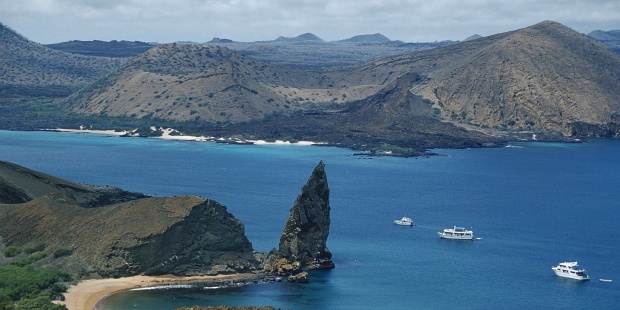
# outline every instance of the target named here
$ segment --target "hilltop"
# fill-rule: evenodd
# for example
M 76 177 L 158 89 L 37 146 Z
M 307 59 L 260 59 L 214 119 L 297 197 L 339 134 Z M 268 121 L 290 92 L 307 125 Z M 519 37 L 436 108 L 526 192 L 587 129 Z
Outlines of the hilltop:
M 587 36 L 601 42 L 604 44 L 617 54 L 620 54 L 620 30 L 615 30 L 607 31 L 598 30 L 590 32 Z
M 377 81 L 372 76 L 385 77 L 386 82 L 404 74 L 415 72 L 421 77 L 411 88 L 412 93 L 432 102 L 434 111 L 443 119 L 453 123 L 511 130 L 528 130 L 552 132 L 559 132 L 567 136 L 618 135 L 620 101 L 620 57 L 601 44 L 559 23 L 546 21 L 527 28 L 477 39 L 437 49 L 386 58 L 365 64 L 347 72 L 348 76 L 357 78 L 359 84 L 371 84 Z
M 338 41 L 336 42 L 354 43 L 358 44 L 360 43 L 366 43 L 364 44 L 372 43 L 384 43 L 391 42 L 391 40 L 383 35 L 379 33 L 378 33 L 373 34 L 361 35 L 354 36 L 350 38 Z
M 75 40 L 71 41 L 44 45 L 47 47 L 52 49 L 75 54 L 90 56 L 125 58 L 138 56 L 154 46 L 153 44 L 137 41 L 117 41 L 113 40 L 108 42 L 96 40 L 92 41 L 82 41 Z
M 293 38 L 280 37 L 272 41 L 242 42 L 216 38 L 204 44 L 225 47 L 255 59 L 275 64 L 298 68 L 315 70 L 334 69 L 360 64 L 360 63 L 386 57 L 451 45 L 458 42 L 453 41 L 410 43 L 399 41 L 392 41 L 380 34 L 360 35 L 343 40 L 331 41 L 325 41 L 313 34 L 307 33 Z
M 2 71 L 0 78 L 0 98 L 13 97 L 62 97 L 67 96 L 80 88 L 113 71 L 123 63 L 122 59 L 114 58 L 92 57 L 72 54 L 54 50 L 37 43 L 31 41 L 4 25 L 0 23 L 0 67 Z
M 324 40 L 314 34 L 310 33 L 305 33 L 295 37 L 285 37 L 281 36 L 279 37 L 274 41 L 280 41 L 299 42 L 320 42 L 318 43 L 324 42 Z
M 250 58 L 223 47 L 173 43 L 159 45 L 127 63 L 115 72 L 74 94 L 67 99 L 67 107 L 76 113 L 115 116 L 126 116 L 140 118 L 155 118 L 179 121 L 196 121 L 214 123 L 235 123 L 264 118 L 274 114 L 284 114 L 316 108 L 316 102 L 311 102 L 302 96 L 296 96 L 289 88 L 295 84 L 307 89 L 315 89 L 315 95 L 327 101 L 331 100 L 328 89 L 334 82 L 321 73 L 309 73 L 301 70 L 273 65 Z

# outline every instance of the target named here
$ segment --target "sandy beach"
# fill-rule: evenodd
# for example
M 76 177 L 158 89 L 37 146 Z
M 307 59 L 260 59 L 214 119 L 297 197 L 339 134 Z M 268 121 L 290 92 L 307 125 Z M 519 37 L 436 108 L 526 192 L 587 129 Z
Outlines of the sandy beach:
M 191 136 L 180 134 L 173 134 L 179 132 L 171 128 L 159 128 L 162 132 L 162 136 L 155 136 L 150 138 L 169 140 L 187 141 L 208 142 L 242 143 L 249 143 L 259 145 L 281 145 L 304 146 L 320 145 L 326 143 L 310 141 L 298 141 L 294 142 L 279 140 L 272 141 L 258 140 L 233 140 L 222 138 L 199 136 Z M 66 129 L 62 128 L 48 129 L 53 131 L 78 133 L 97 134 L 117 136 L 123 136 L 125 135 L 136 136 L 134 132 L 128 131 L 100 130 L 94 130 L 83 128 L 77 129 Z M 151 127 L 154 132 L 158 128 Z
M 169 275 L 157 276 L 145 276 L 141 275 L 129 277 L 102 279 L 93 279 L 80 281 L 77 285 L 71 286 L 65 294 L 65 300 L 55 302 L 64 305 L 70 310 L 84 310 L 96 309 L 98 303 L 106 297 L 116 293 L 131 289 L 149 287 L 172 285 L 180 285 L 196 283 L 214 283 L 232 281 L 237 281 L 255 278 L 255 274 L 233 274 L 231 275 L 201 276 L 190 276 L 186 277 Z

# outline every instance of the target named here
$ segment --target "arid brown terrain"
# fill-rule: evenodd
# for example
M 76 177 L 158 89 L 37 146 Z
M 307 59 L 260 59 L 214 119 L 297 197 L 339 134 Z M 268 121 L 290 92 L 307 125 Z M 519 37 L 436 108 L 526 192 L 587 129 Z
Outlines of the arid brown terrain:
M 15 129 L 85 125 L 100 128 L 171 126 L 187 134 L 254 139 L 310 140 L 382 154 L 419 155 L 432 148 L 497 146 L 513 139 L 563 140 L 592 136 L 617 137 L 620 131 L 620 57 L 604 45 L 559 23 L 544 21 L 531 27 L 420 51 L 375 59 L 354 66 L 317 70 L 301 69 L 260 60 L 224 47 L 232 42 L 201 44 L 160 44 L 130 60 L 113 62 L 107 65 L 108 72 L 95 76 L 81 69 L 79 62 L 70 70 L 88 73 L 77 82 L 54 72 L 54 79 L 81 88 L 59 102 L 25 105 L 14 96 L 5 96 L 3 109 L 8 110 L 4 128 Z M 43 55 L 73 55 L 47 49 L 3 28 L 3 46 L 22 53 L 36 49 Z M 5 92 L 22 93 L 42 80 L 53 89 L 57 84 L 41 78 L 48 73 L 34 72 L 16 82 L 3 80 Z M 7 63 L 10 72 L 19 72 L 20 66 Z M 26 122 L 14 120 L 28 117 Z M 98 62 L 110 61 L 99 57 Z M 14 46 L 33 47 L 18 49 Z

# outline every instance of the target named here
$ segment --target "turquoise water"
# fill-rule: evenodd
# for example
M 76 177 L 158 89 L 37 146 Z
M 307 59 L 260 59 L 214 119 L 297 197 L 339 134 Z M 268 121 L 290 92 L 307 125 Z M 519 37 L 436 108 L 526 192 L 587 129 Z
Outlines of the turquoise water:
M 442 155 L 428 158 L 383 158 L 363 159 L 353 156 L 351 150 L 323 147 L 287 146 L 240 146 L 205 143 L 122 138 L 69 133 L 0 131 L 0 158 L 78 182 L 113 186 L 159 196 L 191 194 L 214 199 L 226 205 L 230 212 L 245 223 L 246 233 L 257 251 L 266 251 L 276 247 L 290 208 L 315 165 L 324 160 L 331 193 L 332 220 L 328 246 L 333 254 L 336 269 L 313 272 L 309 284 L 270 283 L 216 290 L 197 289 L 134 291 L 111 296 L 105 309 L 167 309 L 195 305 L 267 305 L 295 309 L 430 309 L 443 308 L 486 309 L 543 308 L 615 309 L 620 303 L 620 239 L 615 231 L 620 219 L 620 141 L 602 139 L 580 144 L 524 143 L 501 149 L 435 150 Z M 579 282 L 556 277 L 550 269 L 552 265 L 568 260 L 578 260 L 591 276 L 592 281 Z M 472 242 L 441 240 L 435 232 L 454 225 L 472 227 L 481 240 Z M 418 225 L 412 227 L 397 226 L 391 222 L 404 215 L 411 216 Z M 599 283 L 598 278 L 614 279 L 612 283 Z

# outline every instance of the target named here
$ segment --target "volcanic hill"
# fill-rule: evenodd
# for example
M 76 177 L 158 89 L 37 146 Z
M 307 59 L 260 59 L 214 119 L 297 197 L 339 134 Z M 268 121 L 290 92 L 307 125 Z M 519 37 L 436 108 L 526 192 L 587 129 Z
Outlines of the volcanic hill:
M 347 75 L 358 79 L 357 84 L 372 84 L 374 75 L 383 77 L 388 81 L 408 73 L 418 73 L 421 77 L 418 83 L 412 85 L 411 92 L 433 102 L 433 107 L 444 120 L 457 124 L 469 124 L 482 127 L 501 128 L 512 130 L 532 130 L 561 132 L 565 135 L 609 135 L 619 135 L 618 124 L 620 120 L 620 57 L 601 44 L 556 22 L 546 21 L 527 28 L 464 42 L 446 47 L 383 59 L 363 65 L 349 71 Z M 584 124 L 592 125 L 598 129 L 582 131 Z
M 277 255 L 287 265 L 296 264 L 297 269 L 278 270 L 274 267 L 263 269 L 265 261 L 273 261 L 274 254 L 255 252 L 245 234 L 243 223 L 228 213 L 226 207 L 215 201 L 195 196 L 149 197 L 115 188 L 78 184 L 0 160 L 0 250 L 6 245 L 22 249 L 36 249 L 50 255 L 36 264 L 55 267 L 81 277 L 112 277 L 142 274 L 151 275 L 167 274 L 184 275 L 201 275 L 243 273 L 292 275 L 308 268 L 317 268 L 314 257 L 325 263 L 321 267 L 333 267 L 326 245 L 329 228 L 329 190 L 323 162 L 318 163 L 290 213 L 296 213 L 303 211 L 303 219 L 294 221 L 290 219 L 285 226 L 283 236 L 295 250 Z M 25 257 L 14 257 L 7 260 L 19 260 Z M 324 250 L 316 254 L 316 246 Z M 0 258 L 6 262 L 5 256 L 0 252 Z M 314 223 L 308 231 L 308 223 Z
M 236 123 L 256 119 L 261 119 L 274 114 L 284 114 L 317 108 L 316 99 L 321 97 L 321 102 L 330 100 L 329 85 L 334 84 L 324 74 L 271 65 L 218 46 L 207 46 L 174 43 L 158 45 L 124 65 L 117 71 L 69 97 L 67 107 L 76 113 L 116 116 L 127 116 L 141 118 L 148 117 L 180 121 L 194 121 L 220 123 Z M 312 92 L 316 98 L 314 102 L 290 89 L 294 85 L 306 92 Z
M 0 98 L 7 97 L 37 97 L 41 96 L 50 97 L 65 97 L 82 87 L 111 72 L 119 67 L 124 60 L 116 58 L 92 57 L 67 53 L 48 48 L 43 45 L 30 41 L 6 26 L 0 23 Z
M 299 112 L 348 109 L 351 103 L 370 100 L 399 78 L 408 75 L 419 76 L 408 85 L 411 93 L 432 105 L 424 117 L 435 118 L 458 125 L 463 124 L 486 128 L 559 132 L 565 135 L 616 135 L 620 109 L 620 57 L 599 43 L 556 22 L 546 21 L 530 27 L 435 49 L 385 58 L 349 68 L 325 71 L 298 70 L 261 62 L 224 48 L 173 44 L 157 46 L 124 66 L 120 70 L 72 96 L 67 104 L 74 112 L 115 116 L 150 117 L 180 121 L 236 124 L 243 122 L 276 118 Z M 399 112 L 393 109 L 391 119 L 403 119 Z M 368 136 L 378 135 L 366 126 Z

